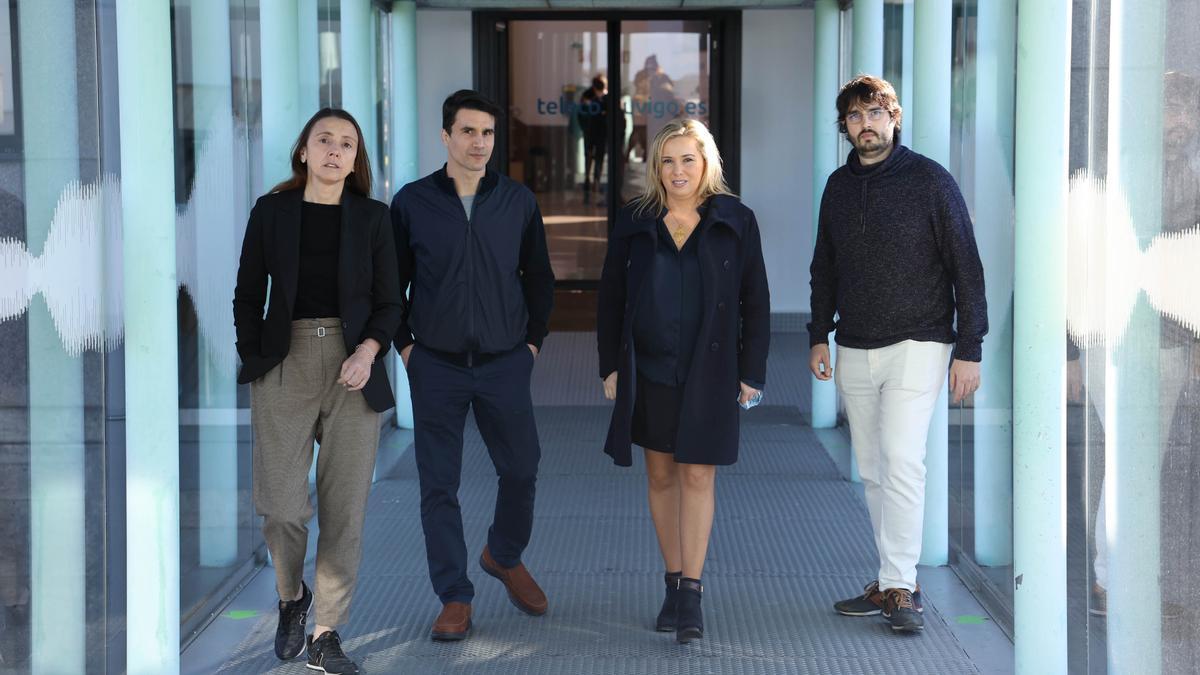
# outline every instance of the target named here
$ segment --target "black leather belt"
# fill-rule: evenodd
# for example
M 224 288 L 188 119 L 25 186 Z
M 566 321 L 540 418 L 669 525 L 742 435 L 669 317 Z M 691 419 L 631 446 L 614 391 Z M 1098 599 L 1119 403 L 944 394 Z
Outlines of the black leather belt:
M 465 352 L 448 352 L 435 349 L 421 345 L 422 349 L 439 359 L 457 366 L 467 368 L 481 366 L 498 358 L 505 353 Z

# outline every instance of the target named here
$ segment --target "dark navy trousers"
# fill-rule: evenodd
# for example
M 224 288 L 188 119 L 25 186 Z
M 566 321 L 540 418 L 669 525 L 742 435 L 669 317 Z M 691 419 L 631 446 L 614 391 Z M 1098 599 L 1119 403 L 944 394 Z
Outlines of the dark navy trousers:
M 518 565 L 531 534 L 540 446 L 534 420 L 529 381 L 535 357 L 525 344 L 508 352 L 467 362 L 465 356 L 442 354 L 415 344 L 408 363 L 415 427 L 414 445 L 421 492 L 421 514 L 431 583 L 442 602 L 471 602 L 475 592 L 467 573 L 468 559 L 458 495 L 461 474 L 464 425 L 469 407 L 473 409 L 477 425 L 498 475 L 498 489 L 493 522 L 488 533 L 488 547 L 495 561 L 504 568 Z

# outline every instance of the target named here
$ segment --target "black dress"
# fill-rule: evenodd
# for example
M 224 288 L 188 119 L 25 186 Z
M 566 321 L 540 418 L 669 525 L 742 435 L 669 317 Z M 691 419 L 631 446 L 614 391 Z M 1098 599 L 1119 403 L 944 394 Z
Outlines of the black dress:
M 644 448 L 667 453 L 675 453 L 683 394 L 701 321 L 702 309 L 701 273 L 697 246 L 699 226 L 678 250 L 663 220 L 659 218 L 657 223 L 658 237 L 653 269 L 634 318 L 633 332 L 637 366 L 637 378 L 632 423 L 632 441 Z

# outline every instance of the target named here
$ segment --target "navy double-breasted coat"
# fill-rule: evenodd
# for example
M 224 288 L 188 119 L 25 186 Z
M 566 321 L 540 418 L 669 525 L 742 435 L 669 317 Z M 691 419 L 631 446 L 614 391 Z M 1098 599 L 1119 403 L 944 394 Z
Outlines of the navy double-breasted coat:
M 676 462 L 704 464 L 732 464 L 737 460 L 739 429 L 739 381 L 765 383 L 770 331 L 769 291 L 762 254 L 760 232 L 753 212 L 732 195 L 716 195 L 708 199 L 696 232 L 701 271 L 703 310 L 692 361 L 683 393 L 675 455 Z M 599 291 L 597 330 L 600 378 L 618 372 L 616 400 L 604 448 L 618 466 L 632 465 L 631 430 L 635 391 L 636 353 L 633 337 L 633 320 L 654 264 L 658 233 L 657 222 L 662 214 L 635 215 L 632 204 L 621 209 L 609 240 Z

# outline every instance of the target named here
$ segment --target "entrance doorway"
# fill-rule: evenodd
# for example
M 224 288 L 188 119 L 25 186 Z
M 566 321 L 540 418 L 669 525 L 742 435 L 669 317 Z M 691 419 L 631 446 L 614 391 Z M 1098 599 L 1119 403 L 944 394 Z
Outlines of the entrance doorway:
M 607 12 L 475 12 L 476 86 L 507 110 L 507 118 L 499 122 L 493 165 L 534 191 L 545 223 L 552 266 L 558 281 L 552 330 L 593 330 L 596 294 L 609 234 L 619 206 L 643 193 L 650 144 L 660 128 L 673 119 L 687 117 L 705 121 L 723 150 L 727 180 L 736 192 L 738 180 L 738 141 L 740 14 L 736 12 Z

